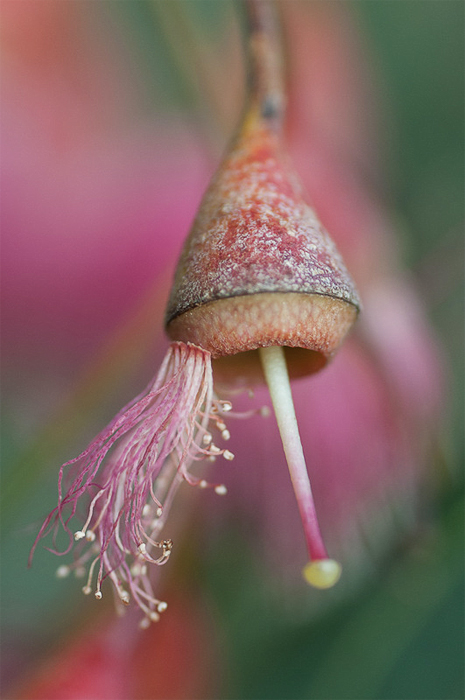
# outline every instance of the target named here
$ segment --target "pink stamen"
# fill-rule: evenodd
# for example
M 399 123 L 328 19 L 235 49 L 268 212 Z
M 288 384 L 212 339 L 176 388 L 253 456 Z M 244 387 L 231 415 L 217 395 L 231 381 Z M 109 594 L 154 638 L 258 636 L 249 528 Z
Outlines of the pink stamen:
M 74 546 L 75 560 L 72 565 L 59 567 L 57 575 L 63 578 L 72 570 L 79 570 L 92 559 L 84 592 L 89 594 L 93 588 L 97 600 L 102 597 L 101 586 L 108 577 L 121 604 L 128 605 L 130 595 L 151 621 L 158 619 L 158 615 L 166 606 L 154 597 L 146 570 L 148 564 L 164 565 L 170 557 L 172 541 L 159 538 L 177 489 L 184 480 L 196 486 L 201 481 L 189 472 L 193 463 L 214 453 L 230 459 L 233 453 L 203 444 L 203 438 L 223 417 L 231 404 L 221 402 L 214 396 L 210 354 L 197 346 L 181 343 L 172 343 L 157 376 L 142 393 L 126 406 L 78 457 L 60 468 L 58 505 L 47 517 L 41 528 L 31 551 L 30 560 L 40 539 L 52 532 L 54 544 L 60 524 L 68 535 L 69 543 L 64 552 L 59 552 L 55 543 L 55 554 L 67 554 Z M 81 527 L 73 532 L 70 521 L 78 517 L 82 501 L 87 501 Z M 226 490 L 222 484 L 210 484 L 219 494 Z M 145 590 L 145 603 L 139 596 Z

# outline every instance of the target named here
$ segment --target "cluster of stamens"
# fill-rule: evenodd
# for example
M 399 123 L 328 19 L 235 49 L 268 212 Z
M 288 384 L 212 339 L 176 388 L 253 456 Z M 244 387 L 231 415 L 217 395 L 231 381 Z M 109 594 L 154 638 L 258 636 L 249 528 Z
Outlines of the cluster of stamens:
M 196 437 L 189 443 L 188 430 L 177 447 L 179 462 L 176 469 L 176 454 L 171 454 L 162 469 L 157 481 L 150 490 L 150 497 L 141 510 L 140 531 L 145 540 L 139 543 L 135 552 L 123 544 L 119 531 L 120 520 L 116 525 L 114 536 L 123 557 L 118 566 L 111 569 L 112 565 L 107 559 L 106 553 L 102 553 L 102 543 L 98 540 L 99 528 L 111 503 L 111 499 L 102 488 L 91 500 L 84 525 L 73 533 L 74 542 L 82 544 L 73 564 L 59 567 L 56 575 L 63 579 L 73 571 L 77 577 L 84 577 L 88 566 L 86 582 L 82 589 L 85 595 L 91 594 L 93 589 L 96 600 L 102 600 L 102 581 L 107 575 L 112 582 L 118 608 L 129 605 L 132 597 L 145 614 L 141 622 L 142 629 L 159 619 L 159 615 L 167 608 L 167 603 L 155 598 L 148 575 L 148 564 L 162 565 L 168 562 L 173 546 L 172 539 L 159 540 L 158 536 L 164 524 L 164 515 L 179 484 L 179 476 L 191 485 L 204 489 L 213 489 L 217 495 L 226 495 L 227 489 L 223 483 L 210 483 L 204 479 L 195 477 L 190 471 L 191 462 L 206 459 L 214 462 L 219 455 L 229 462 L 235 458 L 230 450 L 219 448 L 213 441 L 213 435 L 205 426 L 205 421 L 219 432 L 223 440 L 230 440 L 230 434 L 224 421 L 224 415 L 232 410 L 232 404 L 228 401 L 220 401 L 213 397 L 209 414 L 201 412 L 196 422 Z M 182 455 L 186 449 L 190 449 L 190 459 L 182 461 Z M 96 579 L 94 586 L 91 582 Z
M 74 572 L 77 577 L 88 577 L 82 589 L 87 596 L 93 591 L 97 600 L 103 599 L 102 585 L 107 578 L 111 581 L 118 612 L 133 601 L 143 613 L 142 628 L 156 621 L 168 605 L 154 596 L 150 574 L 152 566 L 166 565 L 171 556 L 173 541 L 161 537 L 172 502 L 181 483 L 186 482 L 201 489 L 212 489 L 220 496 L 228 492 L 224 483 L 211 483 L 190 471 L 197 461 L 214 461 L 221 455 L 227 462 L 234 459 L 233 453 L 216 445 L 213 436 L 216 431 L 225 442 L 231 437 L 225 421 L 227 415 L 244 418 L 257 412 L 267 415 L 268 409 L 233 415 L 231 401 L 221 401 L 214 395 L 210 354 L 196 346 L 173 342 L 156 378 L 143 393 L 121 411 L 80 456 L 61 467 L 59 479 L 59 503 L 44 522 L 31 552 L 31 557 L 40 538 L 53 532 L 54 553 L 61 554 L 74 553 L 74 563 L 57 569 L 57 576 L 61 578 Z M 284 363 L 281 348 L 270 348 L 262 351 L 265 372 L 276 412 L 307 539 L 311 563 L 304 569 L 307 582 L 318 587 L 330 587 L 340 575 L 340 566 L 328 558 L 321 539 L 297 429 L 288 380 L 280 376 L 279 362 Z M 61 525 L 70 538 L 66 551 L 58 551 L 57 537 Z M 78 518 L 84 501 L 87 505 L 78 530 L 71 530 L 71 522 Z M 280 360 L 273 370 L 273 360 Z
M 210 429 L 205 429 L 198 420 L 196 424 L 201 439 L 198 446 L 199 456 L 195 459 L 204 458 L 211 462 L 215 462 L 217 457 L 221 456 L 228 461 L 232 461 L 236 456 L 229 450 L 218 447 L 214 442 L 213 434 Z M 227 441 L 230 439 L 230 433 L 224 420 L 224 415 L 232 411 L 232 402 L 219 400 L 214 397 L 208 417 L 203 414 L 199 418 L 207 418 L 208 426 L 212 425 L 220 434 L 222 440 Z M 190 485 L 196 486 L 202 489 L 212 488 L 219 495 L 226 495 L 227 489 L 224 484 L 214 483 L 210 483 L 204 479 L 195 477 L 187 471 L 183 475 Z
M 173 545 L 172 540 L 160 537 L 175 495 L 183 480 L 201 489 L 211 488 L 220 496 L 228 492 L 223 483 L 211 483 L 191 472 L 193 464 L 201 460 L 215 461 L 220 455 L 227 461 L 234 459 L 233 453 L 216 445 L 212 434 L 217 431 L 223 440 L 229 440 L 230 434 L 225 422 L 226 415 L 231 414 L 232 404 L 228 401 L 221 401 L 214 395 L 210 355 L 199 348 L 181 343 L 172 343 L 159 374 L 145 392 L 124 408 L 80 456 L 61 467 L 59 481 L 59 503 L 43 524 L 31 554 L 40 538 L 52 531 L 55 553 L 64 555 L 73 549 L 75 562 L 57 569 L 57 577 L 64 578 L 72 572 L 78 577 L 88 576 L 82 591 L 88 596 L 93 590 L 96 599 L 102 599 L 102 585 L 107 578 L 111 581 L 118 610 L 122 611 L 132 600 L 144 613 L 142 627 L 157 620 L 167 605 L 155 597 L 150 578 L 151 565 L 165 565 L 170 558 Z M 69 536 L 69 544 L 65 551 L 58 551 L 57 538 L 60 524 Z M 78 517 L 84 500 L 87 504 L 79 529 L 71 530 L 71 521 Z M 63 488 L 65 480 L 68 486 L 65 494 Z

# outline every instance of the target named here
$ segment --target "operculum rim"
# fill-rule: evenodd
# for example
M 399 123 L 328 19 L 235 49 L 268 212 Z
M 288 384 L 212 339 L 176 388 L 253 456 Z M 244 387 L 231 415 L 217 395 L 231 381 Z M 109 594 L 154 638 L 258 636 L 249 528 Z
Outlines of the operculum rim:
M 214 361 L 215 379 L 236 385 L 265 382 L 257 351 L 259 347 L 285 346 L 290 377 L 295 378 L 316 372 L 323 368 L 341 344 L 357 317 L 358 309 L 354 304 L 329 295 L 288 292 L 264 292 L 218 299 L 193 308 L 172 319 L 167 326 L 167 333 L 172 340 L 192 343 L 210 352 Z

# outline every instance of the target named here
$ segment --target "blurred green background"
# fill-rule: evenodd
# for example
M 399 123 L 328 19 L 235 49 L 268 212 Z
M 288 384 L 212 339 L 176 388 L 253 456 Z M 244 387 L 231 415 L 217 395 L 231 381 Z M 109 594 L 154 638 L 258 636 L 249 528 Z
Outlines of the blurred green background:
M 267 585 L 252 557 L 231 526 L 202 557 L 195 578 L 216 609 L 229 671 L 222 680 L 221 698 L 241 699 L 458 700 L 464 693 L 463 504 L 462 496 L 463 434 L 463 370 L 464 70 L 464 4 L 459 0 L 345 0 L 370 53 L 373 72 L 380 84 L 387 113 L 384 123 L 386 198 L 398 218 L 403 261 L 412 272 L 444 351 L 448 388 L 448 405 L 436 461 L 437 498 L 426 510 L 424 530 L 410 542 L 401 543 L 383 569 L 349 600 L 313 622 L 292 623 L 278 610 L 270 611 Z M 66 393 L 62 386 L 44 414 L 34 416 L 34 406 L 25 389 L 12 399 L 11 383 L 6 376 L 2 424 L 3 505 L 2 552 L 3 659 L 7 677 L 19 678 L 30 664 L 56 646 L 56 639 L 87 613 L 77 582 L 66 588 L 54 578 L 56 560 L 42 555 L 32 571 L 25 571 L 27 553 L 38 523 L 56 488 L 56 473 L 43 463 L 59 463 L 92 434 L 94 422 L 126 392 L 122 385 L 98 406 L 83 399 L 69 435 L 43 427 Z M 182 53 L 183 42 L 206 43 L 226 30 L 235 10 L 233 2 L 204 0 L 175 3 L 122 0 L 89 4 L 95 36 L 102 42 L 115 35 L 131 59 L 138 103 L 131 118 L 149 120 L 153 116 L 187 115 L 198 125 L 207 150 L 217 157 L 241 109 L 227 104 L 212 117 L 213 99 L 204 101 L 205 79 L 196 84 Z M 228 575 L 231 560 L 241 570 L 241 586 Z M 27 415 L 32 428 L 21 424 L 21 415 Z

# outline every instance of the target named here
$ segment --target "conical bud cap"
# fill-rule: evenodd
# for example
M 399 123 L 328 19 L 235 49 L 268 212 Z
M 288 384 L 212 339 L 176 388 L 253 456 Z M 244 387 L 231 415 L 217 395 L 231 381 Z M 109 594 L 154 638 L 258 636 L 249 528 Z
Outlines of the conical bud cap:
M 340 343 L 356 317 L 359 301 L 354 285 L 334 244 L 309 205 L 305 202 L 300 184 L 282 151 L 278 133 L 262 118 L 251 112 L 244 122 L 240 134 L 213 180 L 204 198 L 179 262 L 166 315 L 167 329 L 172 339 L 196 343 L 218 357 L 270 345 L 281 345 L 311 349 L 322 355 L 321 366 Z

